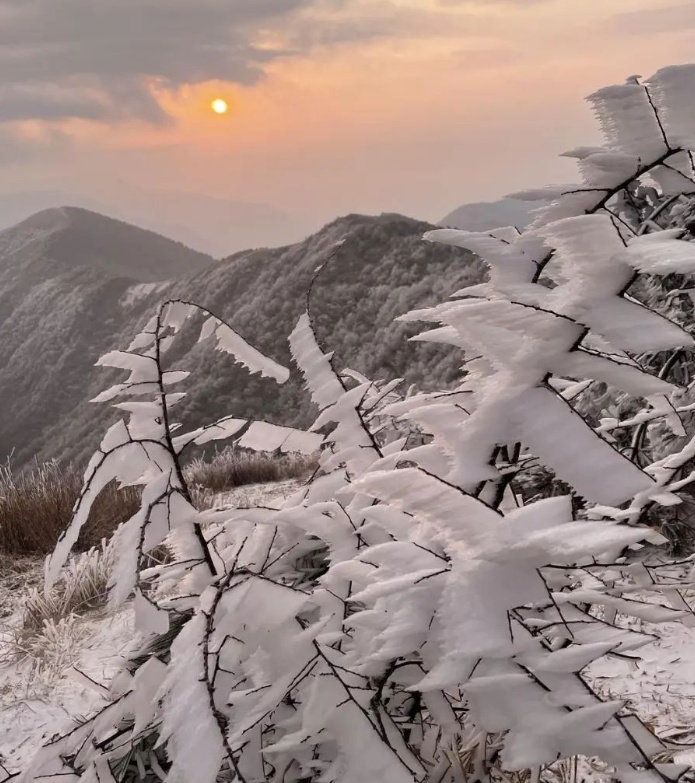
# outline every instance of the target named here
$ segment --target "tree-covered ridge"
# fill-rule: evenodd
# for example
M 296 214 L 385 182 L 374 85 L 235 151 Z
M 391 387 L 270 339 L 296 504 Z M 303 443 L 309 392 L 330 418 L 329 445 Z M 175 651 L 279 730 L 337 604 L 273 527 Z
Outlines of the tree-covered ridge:
M 107 425 L 110 414 L 87 403 L 102 389 L 103 373 L 93 366 L 100 354 L 117 345 L 126 343 L 148 319 L 153 307 L 168 297 L 194 299 L 221 314 L 252 342 L 281 362 L 290 359 L 285 339 L 302 310 L 309 281 L 329 246 L 341 239 L 345 240 L 332 264 L 317 283 L 317 314 L 319 335 L 333 345 L 341 361 L 377 378 L 399 376 L 426 388 L 449 382 L 458 374 L 458 361 L 439 348 L 408 343 L 402 336 L 415 333 L 415 328 L 394 322 L 395 317 L 410 308 L 425 306 L 484 275 L 483 265 L 466 252 L 422 243 L 421 234 L 433 226 L 398 215 L 376 217 L 354 216 L 342 218 L 300 244 L 285 248 L 244 252 L 169 284 L 143 284 L 121 277 L 108 277 L 84 266 L 58 271 L 46 259 L 29 266 L 21 259 L 12 264 L 12 281 L 0 275 L 0 313 L 5 312 L 5 328 L 0 329 L 0 357 L 6 370 L 0 380 L 0 448 L 5 455 L 11 453 L 17 466 L 37 458 L 85 461 L 97 442 L 95 427 Z M 313 415 L 297 374 L 281 390 L 235 370 L 230 361 L 195 343 L 193 335 L 185 331 L 172 351 L 172 360 L 192 369 L 192 392 L 180 411 L 190 424 L 234 410 L 243 415 L 263 416 L 277 422 L 308 425 Z

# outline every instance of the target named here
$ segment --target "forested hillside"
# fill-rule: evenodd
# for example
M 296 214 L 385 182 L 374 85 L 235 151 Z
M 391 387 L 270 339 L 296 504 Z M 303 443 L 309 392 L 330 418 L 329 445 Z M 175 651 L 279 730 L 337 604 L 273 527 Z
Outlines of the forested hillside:
M 354 215 L 339 219 L 302 243 L 285 248 L 243 252 L 217 263 L 161 238 L 173 261 L 167 268 L 165 252 L 148 264 L 154 235 L 79 209 L 72 211 L 80 221 L 65 221 L 63 212 L 52 209 L 0 235 L 3 272 L 0 278 L 0 360 L 5 368 L 0 379 L 0 454 L 19 467 L 34 459 L 83 460 L 95 446 L 100 428 L 112 416 L 107 407 L 88 403 L 102 388 L 108 373 L 92 365 L 108 349 L 124 348 L 160 300 L 171 296 L 195 300 L 225 318 L 249 340 L 281 362 L 290 362 L 285 338 L 304 307 L 307 291 L 317 267 L 333 253 L 335 242 L 344 241 L 316 282 L 313 299 L 319 337 L 336 350 L 339 362 L 376 377 L 401 377 L 426 389 L 448 383 L 457 376 L 458 358 L 439 348 L 401 339 L 417 330 L 393 319 L 410 309 L 431 304 L 462 287 L 483 279 L 483 265 L 468 252 L 421 241 L 428 224 L 396 215 L 368 217 Z M 309 424 L 312 413 L 298 376 L 280 389 L 265 380 L 243 374 L 230 358 L 213 353 L 207 346 L 194 346 L 195 328 L 188 327 L 169 357 L 172 367 L 184 360 L 191 373 L 188 398 L 177 412 L 186 423 L 229 413 L 262 417 L 278 423 Z

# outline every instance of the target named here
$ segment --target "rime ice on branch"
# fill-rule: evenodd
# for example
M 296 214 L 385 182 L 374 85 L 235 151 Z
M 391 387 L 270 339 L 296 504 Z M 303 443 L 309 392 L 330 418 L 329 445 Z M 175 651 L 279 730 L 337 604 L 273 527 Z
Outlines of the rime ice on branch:
M 655 421 L 684 437 L 680 392 L 652 358 L 693 347 L 689 331 L 634 295 L 642 280 L 695 271 L 695 246 L 685 241 L 685 230 L 662 230 L 694 193 L 695 67 L 660 70 L 652 79 L 602 90 L 591 97 L 607 146 L 575 149 L 583 183 L 525 194 L 555 199 L 523 234 L 507 228 L 483 234 L 435 230 L 426 239 L 473 249 L 490 264 L 490 282 L 456 293 L 449 302 L 404 317 L 436 324 L 418 337 L 462 351 L 465 372 L 458 387 L 436 393 L 399 395 L 397 383 L 372 382 L 356 373 L 338 373 L 317 341 L 308 310 L 289 338 L 293 355 L 320 414 L 309 434 L 231 418 L 183 435 L 170 420 L 182 374 L 163 371 L 162 354 L 191 311 L 187 302 L 166 305 L 125 353 L 110 354 L 102 363 L 130 370 L 130 379 L 99 398 L 120 400 L 130 419 L 112 427 L 90 464 L 72 525 L 48 565 L 48 578 L 55 578 L 99 489 L 111 480 L 144 485 L 143 508 L 115 537 L 120 562 L 113 579 L 113 601 L 125 601 L 133 592 L 141 644 L 111 688 L 112 700 L 97 716 L 45 746 L 22 779 L 30 782 L 53 775 L 68 780 L 275 783 L 503 783 L 511 772 L 526 772 L 528 781 L 552 780 L 557 759 L 597 755 L 628 783 L 676 780 L 685 768 L 652 760 L 666 747 L 618 702 L 602 703 L 581 672 L 601 656 L 630 656 L 651 638 L 621 626 L 618 613 L 657 623 L 692 615 L 680 592 L 670 588 L 671 605 L 639 601 L 636 590 L 660 592 L 659 570 L 621 557 L 626 547 L 661 537 L 639 523 L 645 510 L 657 504 L 675 504 L 690 475 L 677 475 L 695 453 L 692 443 L 650 465 L 638 459 Z M 180 449 L 217 437 L 235 437 L 242 445 L 310 451 L 321 447 L 320 468 L 310 483 L 279 507 L 199 512 L 192 505 L 180 470 Z M 598 381 L 636 401 L 631 419 L 595 423 L 584 416 L 576 401 Z M 282 381 L 287 372 L 260 355 L 225 325 L 206 312 L 203 336 L 212 336 L 249 368 Z M 577 519 L 570 496 L 528 498 L 524 474 L 540 463 L 583 498 L 584 514 Z M 153 568 L 149 554 L 164 544 L 171 560 Z M 633 429 L 636 447 L 624 448 L 613 433 Z

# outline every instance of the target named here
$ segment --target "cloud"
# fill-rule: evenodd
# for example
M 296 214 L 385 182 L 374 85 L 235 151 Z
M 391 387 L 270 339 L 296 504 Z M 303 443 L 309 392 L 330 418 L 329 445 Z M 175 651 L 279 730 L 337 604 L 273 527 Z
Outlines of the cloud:
M 34 119 L 56 123 L 71 117 L 106 123 L 135 118 L 159 125 L 170 120 L 152 95 L 152 84 L 175 90 L 183 85 L 215 80 L 252 84 L 260 79 L 269 63 L 279 58 L 302 56 L 321 49 L 393 38 L 405 43 L 414 40 L 484 36 L 490 34 L 485 15 L 468 12 L 499 0 L 479 0 L 454 10 L 455 0 L 438 0 L 438 5 L 405 5 L 394 0 L 0 0 L 0 123 Z M 505 3 L 537 3 L 545 0 L 500 0 Z
M 82 74 L 108 79 L 125 79 L 143 76 L 157 77 L 173 85 L 216 78 L 243 81 L 253 80 L 256 67 L 269 55 L 253 48 L 252 39 L 259 27 L 307 4 L 310 0 L 116 0 L 0 0 L 0 58 L 4 79 L 24 80 L 67 77 Z
M 445 7 L 472 7 L 481 10 L 487 9 L 494 6 L 529 6 L 538 5 L 551 2 L 551 0 L 436 0 L 437 5 Z
M 466 10 L 451 11 L 445 8 L 407 6 L 391 0 L 354 0 L 341 3 L 324 3 L 320 9 L 315 6 L 295 15 L 292 25 L 285 30 L 283 41 L 289 51 L 297 53 L 311 51 L 317 48 L 395 39 L 406 44 L 410 41 L 417 40 L 448 38 L 459 41 L 490 33 L 489 23 L 477 14 L 470 14 Z
M 610 18 L 610 27 L 612 32 L 625 33 L 636 35 L 675 32 L 695 28 L 695 4 L 690 2 L 684 5 L 678 5 L 655 9 L 648 9 L 617 14 Z
M 35 127 L 28 129 L 23 128 L 21 124 L 0 126 L 0 165 L 4 169 L 9 166 L 23 166 L 34 163 L 43 164 L 67 153 L 73 148 L 73 143 L 67 134 L 57 129 L 51 128 L 39 129 Z
M 136 115 L 152 122 L 164 119 L 145 86 L 152 79 L 170 87 L 216 79 L 252 84 L 261 75 L 263 65 L 284 52 L 260 48 L 254 43 L 261 29 L 310 4 L 313 0 L 0 0 L 0 122 L 26 117 L 43 118 L 70 116 L 97 119 Z

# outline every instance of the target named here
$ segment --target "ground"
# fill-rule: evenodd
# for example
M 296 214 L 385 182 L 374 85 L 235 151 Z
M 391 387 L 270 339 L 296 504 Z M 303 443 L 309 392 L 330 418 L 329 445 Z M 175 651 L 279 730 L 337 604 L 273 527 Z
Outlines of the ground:
M 99 610 L 82 617 L 69 618 L 55 627 L 49 627 L 34 643 L 31 653 L 18 660 L 12 639 L 22 618 L 23 602 L 29 589 L 42 583 L 42 562 L 25 558 L 20 561 L 0 561 L 0 766 L 0 781 L 8 774 L 18 771 L 28 762 L 41 742 L 62 731 L 76 718 L 88 715 L 104 705 L 100 690 L 89 684 L 88 678 L 105 685 L 118 669 L 133 643 L 132 609 L 128 604 L 116 613 Z M 216 498 L 215 506 L 246 507 L 276 504 L 296 490 L 301 482 L 293 479 L 273 484 L 243 486 Z
M 88 682 L 107 683 L 133 644 L 131 607 L 127 605 L 116 613 L 100 610 L 83 617 L 67 619 L 61 626 L 47 629 L 40 641 L 40 654 L 19 660 L 10 658 L 11 636 L 21 619 L 22 601 L 28 589 L 41 583 L 42 564 L 28 560 L 0 566 L 0 747 L 0 782 L 3 768 L 9 773 L 20 770 L 29 760 L 41 742 L 64 729 L 76 718 L 87 715 L 104 704 L 100 690 Z M 633 664 L 620 659 L 604 659 L 591 667 L 589 678 L 601 695 L 622 700 L 662 737 L 682 743 L 695 742 L 695 628 L 677 623 L 652 626 L 643 623 L 642 629 L 656 636 L 655 641 L 639 651 L 640 660 Z M 276 504 L 296 489 L 300 482 L 292 480 L 274 484 L 242 487 L 217 499 L 217 504 L 232 507 Z M 675 760 L 695 764 L 695 749 L 675 753 Z

